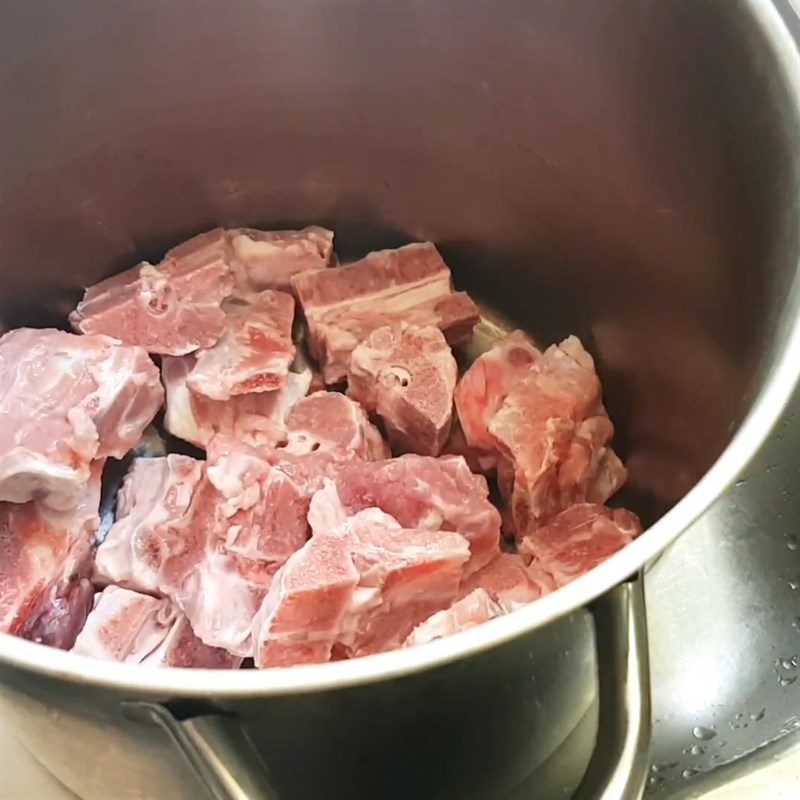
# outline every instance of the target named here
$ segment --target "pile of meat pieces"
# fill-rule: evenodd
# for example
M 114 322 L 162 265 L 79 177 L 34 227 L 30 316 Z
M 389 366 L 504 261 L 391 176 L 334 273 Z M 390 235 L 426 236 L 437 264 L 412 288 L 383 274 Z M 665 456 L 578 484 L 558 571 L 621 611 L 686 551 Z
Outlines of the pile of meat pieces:
M 21 328 L 0 338 L 0 630 L 95 657 L 159 666 L 238 668 L 249 658 L 260 668 L 339 660 L 427 642 L 512 611 L 575 579 L 632 540 L 641 530 L 634 514 L 603 505 L 625 480 L 625 469 L 608 444 L 613 434 L 592 359 L 574 336 L 541 352 L 518 330 L 481 354 L 460 378 L 452 350 L 470 339 L 480 314 L 468 295 L 453 290 L 451 274 L 434 244 L 420 243 L 373 253 L 348 266 L 334 266 L 333 233 L 311 226 L 300 231 L 213 230 L 172 249 L 158 265 L 144 263 L 87 289 L 70 320 L 76 333 Z M 116 498 L 115 520 L 103 536 L 98 532 L 102 474 L 107 459 L 123 459 L 164 406 L 163 429 L 184 443 L 180 453 L 134 458 Z M 494 481 L 504 502 L 500 511 L 488 499 Z

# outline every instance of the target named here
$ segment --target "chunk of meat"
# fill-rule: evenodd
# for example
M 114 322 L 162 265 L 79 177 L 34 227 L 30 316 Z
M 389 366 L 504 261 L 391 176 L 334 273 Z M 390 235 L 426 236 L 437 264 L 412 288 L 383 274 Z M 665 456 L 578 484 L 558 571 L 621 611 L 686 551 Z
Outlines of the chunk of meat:
M 89 479 L 92 462 L 110 456 L 121 458 L 136 442 L 163 402 L 163 392 L 156 367 L 141 348 L 124 346 L 105 336 L 80 336 L 51 329 L 19 329 L 4 335 L 0 341 L 0 372 L 3 378 L 3 390 L 0 399 L 0 500 L 22 503 L 36 498 L 55 509 L 66 510 L 80 502 Z
M 75 653 L 108 660 L 162 667 L 169 666 L 228 669 L 240 667 L 242 659 L 223 650 L 204 645 L 193 633 L 187 619 L 166 599 L 157 598 L 115 586 L 109 586 L 96 596 L 94 606 L 72 649 Z
M 266 289 L 291 289 L 291 278 L 302 272 L 322 270 L 329 267 L 333 250 L 333 232 L 316 226 L 311 226 L 295 231 L 264 231 L 245 228 L 233 229 L 226 232 L 230 245 L 229 258 L 235 281 L 235 291 L 238 296 L 243 296 Z
M 384 422 L 394 451 L 436 456 L 440 453 L 449 434 L 452 417 L 453 395 L 457 378 L 457 366 L 449 346 L 440 330 L 434 326 L 418 328 L 412 326 L 388 327 L 375 329 L 353 352 L 348 375 L 348 394 L 360 402 L 368 411 L 376 413 Z
M 488 499 L 488 488 L 486 479 L 470 472 L 463 458 L 452 456 L 436 458 L 408 454 L 392 460 L 355 463 L 342 467 L 332 479 L 345 514 L 349 516 L 368 508 L 378 508 L 393 517 L 405 528 L 432 530 L 455 530 L 469 541 L 471 556 L 465 568 L 466 575 L 479 569 L 499 554 L 500 515 Z
M 321 362 L 325 379 L 329 384 L 345 379 L 352 351 L 377 327 L 404 323 L 421 327 L 433 325 L 440 327 L 450 345 L 468 339 L 479 318 L 478 309 L 466 294 L 453 292 L 450 271 L 432 243 L 415 243 L 393 250 L 376 251 L 349 266 L 297 275 L 292 282 L 309 326 L 311 354 Z
M 136 591 L 157 594 L 164 592 L 158 567 L 161 560 L 168 556 L 159 552 L 161 547 L 158 528 L 179 522 L 186 515 L 203 473 L 203 462 L 183 455 L 171 454 L 165 457 L 135 459 L 118 493 L 116 519 L 97 551 L 95 562 L 95 580 L 101 584 L 116 584 Z M 156 552 L 146 552 L 146 545 L 156 548 Z
M 211 400 L 191 390 L 186 381 L 195 366 L 195 355 L 180 357 L 164 357 L 162 361 L 162 376 L 166 391 L 165 427 L 171 434 L 202 448 L 206 447 L 214 436 L 218 434 L 235 438 L 252 445 L 275 445 L 284 438 L 286 416 L 294 404 L 307 394 L 313 373 L 309 370 L 287 373 L 283 387 L 274 391 L 233 396 L 227 401 Z
M 86 334 L 104 334 L 115 338 L 128 345 L 139 345 L 154 354 L 183 355 L 202 347 L 211 347 L 224 331 L 225 315 L 220 303 L 233 291 L 234 280 L 227 262 L 227 245 L 225 233 L 221 228 L 195 237 L 169 251 L 157 266 L 145 262 L 88 288 L 82 300 L 70 317 L 70 322 L 76 330 Z
M 294 455 L 302 455 L 310 453 L 331 453 L 344 456 L 354 456 L 360 459 L 375 460 L 389 457 L 388 446 L 375 426 L 370 423 L 362 407 L 341 393 L 322 391 L 305 397 L 293 406 L 286 417 L 286 439 L 285 452 Z
M 198 483 L 185 514 L 154 527 L 143 527 L 134 532 L 135 541 L 130 547 L 139 562 L 135 571 L 139 574 L 152 574 L 160 593 L 170 598 L 187 617 L 197 636 L 208 646 L 221 647 L 234 654 L 244 657 L 251 655 L 250 624 L 269 584 L 270 576 L 255 566 L 245 576 L 240 569 L 240 562 L 226 547 L 229 525 L 221 512 L 223 497 L 204 474 Z M 129 586 L 133 585 L 132 576 L 126 576 L 123 581 Z M 250 579 L 256 574 L 264 580 L 261 584 Z
M 529 573 L 524 560 L 517 554 L 502 552 L 477 572 L 465 577 L 460 589 L 460 595 L 465 596 L 479 589 L 487 592 L 493 601 L 499 605 L 504 612 L 510 612 L 539 598 L 556 587 L 549 576 L 538 573 Z
M 473 590 L 455 602 L 448 608 L 435 613 L 416 627 L 404 642 L 406 647 L 424 644 L 471 628 L 502 615 L 504 611 L 483 588 Z
M 91 608 L 94 590 L 89 579 L 92 566 L 94 533 L 99 523 L 100 478 L 102 471 L 102 462 L 94 462 L 88 482 L 75 508 L 65 511 L 55 511 L 37 500 L 21 504 L 0 503 L 0 630 L 64 649 L 71 647 Z
M 275 570 L 306 542 L 309 531 L 307 520 L 308 500 L 302 485 L 298 485 L 289 475 L 254 454 L 239 448 L 212 457 L 207 470 L 209 480 L 221 496 L 218 519 L 227 525 L 223 548 L 236 559 L 239 571 L 253 582 L 268 585 Z
M 489 431 L 498 443 L 504 460 L 499 469 L 499 485 L 509 503 L 517 537 L 523 537 L 574 503 L 590 502 L 603 503 L 626 479 L 625 469 L 608 445 L 613 433 L 613 426 L 602 404 L 600 383 L 590 356 L 576 337 L 570 337 L 559 345 L 550 347 L 524 378 L 517 382 L 489 423 Z
M 97 576 L 100 582 L 112 581 L 133 590 L 168 596 L 188 617 L 195 634 L 205 643 L 244 657 L 251 654 L 250 625 L 277 568 L 307 540 L 307 500 L 287 475 L 242 447 L 224 452 L 211 451 L 207 465 L 185 456 L 136 460 L 121 492 L 117 519 L 98 551 Z
M 338 529 L 314 537 L 299 551 L 293 555 L 279 572 L 254 622 L 254 637 L 256 641 L 256 665 L 262 667 L 326 661 L 334 657 L 355 657 L 399 647 L 418 623 L 450 603 L 455 595 L 469 551 L 465 539 L 455 532 L 401 529 L 395 521 L 377 509 L 368 509 L 348 519 Z
M 596 566 L 629 543 L 642 532 L 641 525 L 636 515 L 626 509 L 612 509 L 595 503 L 581 503 L 564 510 L 548 523 L 523 537 L 519 545 L 519 552 L 526 562 L 534 561 L 534 566 L 544 570 L 552 576 L 557 587 L 563 586 Z
M 223 305 L 226 316 L 225 327 L 218 341 L 211 348 L 199 350 L 196 354 L 196 362 L 187 379 L 188 386 L 195 392 L 213 400 L 227 400 L 231 397 L 280 389 L 285 383 L 295 352 L 292 336 L 294 313 L 294 298 L 287 293 L 268 290 L 251 297 L 248 301 L 230 300 Z
M 491 420 L 500 408 L 513 387 L 529 373 L 532 366 L 541 358 L 541 354 L 523 331 L 518 330 L 511 333 L 501 342 L 477 358 L 462 376 L 455 391 L 455 402 L 462 431 L 468 446 L 489 453 L 497 450 L 497 444 L 488 427 Z
M 318 663 L 330 660 L 333 647 L 353 599 L 359 576 L 350 555 L 349 543 L 345 537 L 320 536 L 313 538 L 279 570 L 258 614 L 254 620 L 253 633 L 256 667 L 287 666 L 304 663 Z

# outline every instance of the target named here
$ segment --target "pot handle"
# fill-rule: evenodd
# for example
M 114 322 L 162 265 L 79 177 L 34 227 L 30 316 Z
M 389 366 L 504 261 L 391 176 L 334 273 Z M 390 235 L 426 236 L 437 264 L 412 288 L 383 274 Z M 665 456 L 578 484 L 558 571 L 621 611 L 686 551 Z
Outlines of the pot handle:
M 166 731 L 188 761 L 212 800 L 279 800 L 277 793 L 270 785 L 268 769 L 235 717 L 218 713 L 210 713 L 179 719 L 164 706 L 157 703 L 135 701 L 124 703 L 126 712 L 131 716 L 157 724 Z
M 598 736 L 590 763 L 571 800 L 639 800 L 644 792 L 649 766 L 649 750 L 651 735 L 651 698 L 644 588 L 644 576 L 640 573 L 634 578 L 617 586 L 601 597 L 590 607 L 595 624 L 599 694 Z
M 588 767 L 571 800 L 640 800 L 647 777 L 651 731 L 650 686 L 643 578 L 641 574 L 634 579 L 616 586 L 590 607 L 595 622 L 599 691 L 599 735 Z M 213 800 L 280 800 L 269 783 L 268 770 L 235 717 L 211 713 L 179 719 L 163 705 L 146 702 L 129 702 L 124 705 L 130 714 L 157 724 L 165 730 L 185 756 Z

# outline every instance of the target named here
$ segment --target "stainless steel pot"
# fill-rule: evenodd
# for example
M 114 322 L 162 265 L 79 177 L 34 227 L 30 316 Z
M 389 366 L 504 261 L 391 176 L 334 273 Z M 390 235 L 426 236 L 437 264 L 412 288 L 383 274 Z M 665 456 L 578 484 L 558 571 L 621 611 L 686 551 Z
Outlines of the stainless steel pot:
M 0 635 L 0 681 L 5 709 L 15 712 L 25 745 L 82 798 L 304 798 L 466 798 L 537 797 L 526 778 L 587 718 L 600 726 L 595 749 L 578 741 L 577 767 L 561 783 L 586 798 L 636 797 L 641 790 L 649 729 L 646 651 L 639 582 L 625 583 L 687 528 L 747 464 L 785 404 L 800 369 L 798 246 L 798 55 L 779 16 L 767 0 L 603 0 L 599 2 L 333 2 L 36 2 L 5 5 L 0 32 L 0 240 L 5 260 L 0 305 L 4 326 L 61 322 L 83 286 L 213 224 L 288 225 L 314 221 L 333 226 L 343 254 L 425 237 L 440 244 L 458 279 L 483 302 L 546 341 L 575 331 L 597 354 L 609 408 L 632 476 L 625 501 L 653 525 L 639 540 L 590 574 L 524 610 L 423 648 L 321 666 L 226 673 L 145 669 L 93 661 Z

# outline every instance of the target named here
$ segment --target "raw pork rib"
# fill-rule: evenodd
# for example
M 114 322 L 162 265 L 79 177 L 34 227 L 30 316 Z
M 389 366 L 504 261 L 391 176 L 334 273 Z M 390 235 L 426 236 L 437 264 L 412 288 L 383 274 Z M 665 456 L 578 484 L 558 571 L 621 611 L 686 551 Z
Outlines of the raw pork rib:
M 453 292 L 450 271 L 432 243 L 414 243 L 398 249 L 373 252 L 360 261 L 335 269 L 306 273 L 296 276 L 292 282 L 305 314 L 310 334 L 309 345 L 313 355 L 321 362 L 325 379 L 330 385 L 346 377 L 352 351 L 376 328 L 403 322 L 421 327 L 432 325 L 440 327 L 450 345 L 468 339 L 479 318 L 478 309 L 467 294 Z
M 358 463 L 344 466 L 333 479 L 337 496 L 328 502 L 335 506 L 337 497 L 342 515 L 349 516 L 372 507 L 378 508 L 398 521 L 402 527 L 429 530 L 454 530 L 463 535 L 470 544 L 471 555 L 464 573 L 473 572 L 488 563 L 499 553 L 500 515 L 488 499 L 488 488 L 485 478 L 471 473 L 463 458 L 452 456 L 433 458 L 409 454 L 392 460 Z M 314 519 L 335 519 L 336 510 L 325 513 L 317 506 Z M 314 535 L 323 532 L 313 528 Z
M 124 346 L 106 336 L 80 336 L 51 329 L 19 329 L 4 335 L 0 341 L 0 373 L 4 382 L 0 404 L 0 499 L 20 503 L 37 498 L 54 509 L 67 510 L 80 500 L 89 477 L 91 461 L 111 456 L 120 458 L 134 445 L 161 405 L 163 394 L 156 367 L 141 348 Z
M 72 649 L 76 653 L 103 659 L 153 666 L 167 666 L 209 668 L 238 668 L 243 660 L 220 649 L 206 646 L 193 634 L 187 620 L 168 600 L 157 598 L 114 586 L 110 586 L 96 596 L 94 607 Z
M 537 599 L 556 588 L 551 576 L 531 572 L 526 567 L 525 562 L 520 555 L 502 552 L 484 567 L 464 579 L 460 588 L 460 595 L 464 596 L 478 589 L 485 590 L 493 600 L 506 612 L 512 611 Z
M 376 509 L 369 509 L 355 515 L 331 532 L 314 536 L 303 548 L 292 556 L 278 573 L 254 622 L 255 655 L 256 665 L 262 667 L 326 661 L 333 657 L 353 657 L 399 647 L 417 624 L 453 601 L 469 551 L 465 539 L 454 532 L 401 529 L 394 520 Z
M 235 291 L 238 296 L 243 296 L 266 289 L 290 289 L 292 276 L 303 272 L 321 270 L 329 266 L 333 249 L 333 232 L 316 226 L 312 226 L 296 231 L 263 231 L 244 228 L 226 231 L 230 247 L 230 264 L 235 280 Z
M 235 438 L 252 445 L 274 445 L 284 437 L 285 419 L 292 406 L 307 393 L 313 374 L 308 370 L 299 373 L 288 372 L 283 388 L 273 391 L 233 396 L 229 401 L 215 401 L 193 392 L 186 383 L 195 363 L 195 355 L 179 357 L 163 357 L 162 362 L 162 376 L 166 392 L 166 409 L 164 424 L 167 432 L 204 449 L 213 437 L 218 434 Z
M 160 552 L 159 527 L 177 523 L 186 514 L 203 473 L 203 463 L 187 456 L 172 454 L 165 457 L 135 459 L 118 493 L 116 519 L 97 551 L 95 562 L 95 580 L 101 584 L 115 583 L 138 591 L 157 594 L 162 592 L 158 568 L 160 560 L 169 554 Z
M 220 304 L 233 290 L 233 277 L 227 262 L 227 246 L 224 231 L 217 229 L 191 239 L 168 252 L 160 264 L 154 266 L 146 262 L 88 288 L 82 300 L 69 318 L 75 329 L 86 334 L 106 334 L 130 345 L 140 345 L 151 353 L 181 355 L 213 345 L 224 331 L 225 315 Z
M 491 420 L 500 408 L 513 387 L 530 372 L 531 366 L 541 358 L 541 354 L 522 331 L 514 331 L 497 345 L 477 358 L 461 378 L 455 391 L 455 402 L 462 431 L 469 446 L 489 453 L 497 449 L 497 444 L 488 427 Z
M 500 488 L 509 501 L 517 538 L 522 537 L 575 503 L 589 502 L 604 503 L 624 482 L 627 472 L 608 445 L 613 433 L 613 426 L 601 402 L 601 388 L 592 359 L 576 337 L 570 337 L 559 345 L 550 346 L 522 380 L 518 380 L 489 424 L 489 431 L 499 444 L 503 460 L 499 467 Z
M 369 421 L 363 409 L 359 404 L 339 393 L 323 391 L 312 394 L 297 402 L 291 409 L 286 418 L 286 437 L 285 452 L 294 455 L 303 455 L 313 453 L 328 453 L 344 456 L 354 456 L 360 459 L 376 460 L 389 457 L 388 448 L 379 431 Z
M 250 654 L 250 624 L 276 569 L 304 542 L 308 531 L 300 492 L 286 475 L 259 458 L 244 451 L 245 446 L 209 456 L 208 466 L 185 456 L 171 455 L 163 459 L 138 459 L 123 485 L 119 517 L 98 551 L 97 576 L 99 581 L 113 581 L 134 590 L 167 595 L 186 614 L 196 635 L 208 645 L 223 648 L 242 657 Z
M 226 316 L 225 328 L 220 338 L 211 348 L 199 350 L 196 354 L 196 362 L 186 381 L 193 391 L 213 400 L 228 400 L 232 396 L 276 390 L 283 386 L 295 353 L 292 337 L 292 328 L 294 316 L 294 298 L 287 293 L 268 290 L 251 297 L 249 301 L 229 300 L 223 304 Z
M 519 551 L 526 563 L 533 560 L 553 577 L 557 587 L 563 586 L 598 565 L 629 543 L 641 533 L 642 528 L 636 515 L 626 509 L 612 509 L 597 504 L 585 503 L 572 506 L 559 514 L 546 525 L 525 536 L 520 543 Z
M 383 419 L 394 451 L 438 456 L 449 434 L 452 417 L 453 395 L 457 378 L 457 366 L 449 346 L 440 330 L 434 326 L 423 327 L 402 326 L 377 328 L 353 351 L 348 376 L 348 394 L 360 402 L 368 411 L 375 412 Z
M 85 487 L 76 507 L 68 511 L 54 511 L 35 500 L 23 504 L 0 503 L 0 630 L 64 649 L 71 647 L 91 608 L 94 590 L 89 580 L 92 568 L 93 536 L 99 524 L 100 476 L 102 472 L 102 462 L 94 462 L 89 482 Z
M 424 644 L 474 627 L 503 614 L 503 610 L 484 589 L 477 588 L 454 603 L 448 608 L 435 613 L 415 628 L 405 641 L 404 646 L 414 646 Z

